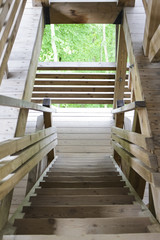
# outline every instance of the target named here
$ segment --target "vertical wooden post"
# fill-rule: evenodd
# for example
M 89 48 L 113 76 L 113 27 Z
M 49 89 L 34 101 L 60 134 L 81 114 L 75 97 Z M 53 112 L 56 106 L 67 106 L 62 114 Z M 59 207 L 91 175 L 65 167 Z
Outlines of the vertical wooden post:
M 49 112 L 49 113 L 44 112 L 43 114 L 44 118 L 44 124 L 45 128 L 53 127 L 52 126 L 52 113 Z M 47 158 L 48 156 L 48 164 L 54 159 L 55 155 L 55 150 L 53 149 L 48 153 Z M 51 106 L 51 100 L 46 98 L 46 99 L 43 100 L 43 106 L 50 108 Z
M 127 58 L 127 51 L 125 39 L 124 33 L 123 26 L 120 26 L 119 29 L 119 37 L 118 44 L 117 61 L 117 67 L 115 81 L 115 87 L 114 96 L 113 107 L 116 108 L 117 100 L 123 100 L 124 96 L 124 92 L 126 76 Z
M 117 101 L 119 100 L 123 100 L 124 96 L 124 91 L 126 75 L 127 57 L 127 51 L 124 33 L 123 27 L 121 26 L 119 26 L 119 34 L 117 52 L 117 67 L 115 81 L 115 90 L 114 95 L 113 108 L 116 108 L 117 106 Z M 115 126 L 118 127 L 123 128 L 124 122 L 124 115 L 123 113 L 121 114 L 115 115 Z M 114 150 L 113 156 L 119 166 L 121 165 L 121 159 L 117 152 L 115 151 Z
M 8 220 L 10 209 L 11 204 L 13 195 L 13 191 L 15 190 L 13 190 L 1 201 L 0 210 L 0 231 L 1 231 L 7 222 Z
M 148 11 L 146 13 L 146 18 L 145 29 L 143 43 L 143 44 L 144 53 L 147 57 L 149 53 L 150 42 L 152 38 L 160 23 L 160 16 L 159 12 L 160 6 L 160 1 L 158 0 L 148 0 Z

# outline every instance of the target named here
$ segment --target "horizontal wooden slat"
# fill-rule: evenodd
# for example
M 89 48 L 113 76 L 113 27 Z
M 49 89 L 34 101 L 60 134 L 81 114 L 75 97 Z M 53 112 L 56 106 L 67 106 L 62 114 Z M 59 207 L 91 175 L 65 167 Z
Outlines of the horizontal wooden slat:
M 42 105 L 34 104 L 34 103 L 23 100 L 18 99 L 10 97 L 4 96 L 5 95 L 0 95 L 0 106 L 5 106 L 9 107 L 22 108 L 38 111 L 45 112 L 52 112 L 53 110 L 49 108 L 41 106 Z
M 53 99 L 51 98 L 52 105 L 53 104 L 113 104 L 113 100 L 101 99 L 90 99 L 92 100 L 84 99 L 63 99 L 65 100 L 61 99 Z M 32 102 L 35 103 L 41 103 L 43 102 L 43 98 L 32 98 Z M 129 103 L 130 103 L 130 100 L 127 100 L 124 102 Z
M 27 161 L 41 150 L 43 149 L 43 147 L 47 145 L 51 142 L 57 139 L 57 135 L 55 134 L 53 134 L 47 137 L 46 137 L 37 143 L 20 152 L 20 154 L 18 154 L 12 159 L 8 161 L 1 161 L 0 164 L 0 180 L 7 176 L 13 172 L 20 167 Z
M 131 155 L 126 151 L 118 144 L 113 141 L 112 140 L 112 145 L 115 151 L 121 156 L 124 161 L 125 159 L 126 164 L 127 164 L 133 168 L 146 182 L 153 183 L 153 177 L 156 172 L 145 165 L 140 161 L 136 158 Z M 158 187 L 160 184 L 160 182 L 157 177 L 157 181 L 154 184 Z
M 93 234 L 87 235 L 89 234 L 85 235 L 83 233 L 83 236 L 76 236 L 76 239 L 79 240 L 118 240 L 129 240 L 127 239 L 134 240 L 156 240 L 160 238 L 160 233 L 134 233 L 130 234 L 112 234 L 114 235 L 108 234 L 97 234 L 91 235 Z M 68 236 L 64 236 L 48 235 L 49 234 L 45 235 L 45 237 L 46 240 L 68 240 Z M 4 235 L 3 240 L 20 240 L 24 239 L 24 235 Z M 39 236 L 33 235 L 25 235 L 25 240 L 44 240 L 44 235 L 37 235 Z M 75 236 L 69 236 L 69 239 L 71 240 L 75 240 Z
M 40 70 L 103 70 L 112 71 L 116 70 L 116 63 L 112 62 L 113 63 L 109 62 L 104 63 L 100 62 L 66 62 L 39 62 L 38 65 L 37 69 Z
M 44 129 L 32 134 L 24 136 L 25 137 L 15 138 L 11 139 L 0 143 L 0 158 L 2 158 L 9 155 L 13 154 L 33 144 L 50 135 L 55 133 L 56 132 L 56 128 L 55 127 L 51 127 L 51 128 Z
M 101 92 L 103 93 L 72 93 L 64 92 L 66 93 L 62 92 L 62 93 L 51 92 L 45 91 L 47 92 L 33 92 L 32 97 L 33 98 L 39 98 L 37 97 L 46 98 L 53 98 L 51 99 L 58 98 L 105 98 L 110 99 L 112 100 L 114 96 L 114 94 L 110 94 L 106 92 L 107 93 Z M 130 94 L 126 94 L 125 93 L 124 98 L 130 98 L 131 95 Z
M 95 73 L 51 73 L 47 72 L 49 73 L 38 73 L 36 74 L 36 78 L 53 79 L 115 79 L 115 74 L 111 73 L 113 74 Z
M 112 139 L 116 142 L 120 144 L 126 151 L 130 153 L 141 161 L 149 167 L 154 169 L 157 170 L 158 170 L 158 167 L 156 155 L 152 154 L 153 153 L 148 152 L 142 148 L 134 144 L 130 143 L 127 141 L 126 141 L 114 134 L 112 134 Z
M 135 101 L 137 102 L 133 102 L 127 105 L 113 110 L 112 113 L 114 114 L 126 112 L 131 111 L 133 110 L 142 108 L 146 107 L 146 103 L 143 101 Z
M 64 87 L 70 85 L 77 85 L 84 86 L 82 85 L 88 86 L 92 85 L 103 86 L 114 86 L 115 84 L 115 80 L 113 79 L 114 80 L 100 80 L 102 79 L 94 80 L 85 80 L 81 79 L 77 80 L 68 80 L 66 79 L 62 80 L 58 79 L 60 80 L 55 79 L 51 80 L 45 79 L 35 79 L 35 83 L 33 84 L 38 85 L 52 85 L 51 87 L 52 89 L 54 85 L 66 85 L 62 87 Z M 127 86 L 128 82 L 126 79 L 125 85 Z M 57 90 L 61 88 L 56 88 L 55 87 L 56 91 L 59 91 Z M 107 77 L 105 78 L 107 79 Z
M 112 127 L 112 133 L 114 133 L 122 138 L 139 146 L 145 149 L 146 150 L 153 150 L 154 146 L 153 145 L 153 138 L 151 137 L 144 136 L 144 135 L 133 132 L 131 132 L 127 130 L 115 127 Z
M 59 86 L 57 87 L 52 86 L 48 87 L 44 87 L 42 92 L 44 91 L 49 92 L 47 91 L 52 92 L 72 92 L 70 93 L 75 92 L 107 92 L 111 93 L 110 92 L 114 93 L 114 87 L 103 87 L 99 86 L 101 87 L 94 86 L 96 87 L 86 86 L 79 86 L 81 87 L 73 86 L 68 87 L 64 86 Z M 129 92 L 130 91 L 126 88 L 125 87 L 125 92 Z M 37 86 L 36 88 L 33 88 L 38 90 Z M 42 91 L 42 88 L 41 89 Z
M 47 153 L 51 151 L 51 149 L 52 149 L 57 145 L 57 141 L 55 140 L 50 143 L 50 144 L 46 146 L 31 158 L 30 159 L 30 160 L 21 167 L 8 179 L 7 179 L 1 183 L 0 188 L 0 200 L 4 198 L 15 186 L 28 172 L 30 172 L 31 169 L 38 164 L 39 160 L 40 162 L 42 158 L 47 155 Z

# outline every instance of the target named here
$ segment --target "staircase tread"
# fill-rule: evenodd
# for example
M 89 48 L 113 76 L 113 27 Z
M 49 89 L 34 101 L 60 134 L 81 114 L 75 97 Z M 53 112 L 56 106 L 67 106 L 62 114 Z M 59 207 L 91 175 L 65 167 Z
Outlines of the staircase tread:
M 40 218 L 36 219 L 32 218 L 18 219 L 15 222 L 14 226 L 18 227 L 16 233 L 19 234 L 23 233 L 30 234 L 34 233 L 37 234 L 44 234 L 71 235 L 78 234 L 76 235 L 87 234 L 104 234 L 108 233 L 109 234 L 132 233 L 136 232 L 137 233 L 143 233 L 148 232 L 147 226 L 152 225 L 150 219 L 147 217 L 126 217 L 122 218 L 87 218 L 83 219 L 71 218 L 63 219 L 65 218 Z

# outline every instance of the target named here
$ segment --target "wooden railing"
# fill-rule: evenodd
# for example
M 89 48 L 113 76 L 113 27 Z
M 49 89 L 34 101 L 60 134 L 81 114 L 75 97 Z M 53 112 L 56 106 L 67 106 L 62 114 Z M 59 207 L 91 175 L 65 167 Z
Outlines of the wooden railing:
M 37 72 L 32 96 L 32 101 L 40 104 L 45 96 L 51 99 L 52 103 L 60 104 L 61 103 L 70 103 L 75 104 L 79 103 L 86 104 L 113 104 L 115 85 L 115 73 L 112 71 L 116 71 L 116 63 L 82 63 L 84 62 L 75 63 L 61 62 L 55 63 L 48 62 L 50 63 L 39 63 L 38 67 L 37 69 L 41 72 Z M 124 98 L 127 104 L 130 102 L 130 91 L 128 87 L 128 75 L 126 75 L 124 94 Z M 103 73 L 99 71 L 111 71 Z M 74 72 L 76 71 L 80 71 L 83 70 L 83 72 Z M 54 72 L 58 70 L 62 72 Z M 67 70 L 71 72 L 63 72 Z M 89 73 L 84 72 L 86 71 L 90 71 Z
M 112 145 L 114 150 L 121 158 L 121 162 L 120 164 L 122 168 L 128 177 L 129 177 L 129 172 L 131 168 L 147 182 L 151 183 L 156 187 L 160 187 L 160 179 L 158 169 L 158 165 L 156 156 L 153 152 L 154 147 L 153 145 L 153 141 L 152 137 L 148 137 L 142 134 L 125 130 L 121 128 L 116 127 L 112 127 Z M 139 102 L 134 102 L 130 104 L 120 108 L 113 110 L 113 113 L 118 114 L 123 113 L 130 110 L 135 110 L 141 108 L 141 109 L 145 107 L 145 102 L 141 101 Z
M 26 3 L 26 0 L 13 0 L 15 1 L 9 0 L 4 0 L 0 2 L 0 84 L 1 82 L 4 74 L 7 68 L 7 63 L 13 46 L 18 30 Z
M 18 182 L 27 174 L 46 156 L 48 156 L 48 164 L 55 158 L 54 151 L 57 144 L 57 139 L 56 128 L 52 126 L 52 113 L 53 111 L 50 107 L 50 100 L 45 98 L 44 103 L 45 106 L 41 106 L 37 104 L 17 99 L 4 96 L 0 95 L 0 105 L 4 106 L 20 108 L 20 109 L 25 108 L 29 110 L 31 109 L 37 111 L 43 112 L 44 120 L 44 125 L 45 129 L 32 134 L 21 137 L 16 137 L 0 143 L 0 200 L 6 203 L 6 199 L 10 199 L 10 203 L 11 203 L 10 197 L 8 197 Z M 0 229 L 3 227 L 7 220 L 9 212 L 10 204 L 8 204 L 9 206 L 5 209 L 6 213 L 4 218 L 2 223 L 0 220 Z

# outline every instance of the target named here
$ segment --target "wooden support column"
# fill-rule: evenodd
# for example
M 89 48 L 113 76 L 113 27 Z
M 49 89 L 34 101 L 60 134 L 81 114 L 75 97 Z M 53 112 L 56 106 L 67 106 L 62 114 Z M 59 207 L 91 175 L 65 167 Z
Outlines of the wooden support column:
M 45 128 L 53 127 L 52 126 L 52 113 L 49 112 L 49 113 L 44 112 L 43 117 L 44 115 L 44 124 Z M 54 158 L 55 156 L 55 150 L 53 149 L 48 153 L 47 158 L 48 156 L 48 163 L 49 165 Z M 51 100 L 46 98 L 46 99 L 43 100 L 43 106 L 50 108 L 51 106 Z
M 159 62 L 160 60 L 160 39 L 159 41 L 160 37 L 160 24 L 153 36 L 150 43 L 149 54 L 149 58 L 150 62 Z
M 117 106 L 117 100 L 123 100 L 124 96 L 124 91 L 126 74 L 127 60 L 127 50 L 126 46 L 124 33 L 123 28 L 122 26 L 119 26 L 119 35 L 117 53 L 117 66 L 115 82 L 115 89 L 114 96 L 113 107 L 116 108 Z M 123 128 L 124 122 L 124 113 L 120 113 L 122 114 L 116 114 L 115 117 L 115 126 L 118 127 Z M 119 166 L 121 165 L 121 159 L 117 152 L 115 151 L 114 150 L 113 156 Z
M 150 42 L 160 23 L 160 16 L 159 12 L 160 6 L 160 1 L 158 0 L 149 0 L 148 3 L 148 12 L 146 12 L 146 18 L 145 29 L 143 43 L 144 53 L 147 57 L 149 53 Z
M 115 87 L 113 107 L 116 108 L 117 106 L 117 100 L 123 100 L 124 96 L 125 80 L 126 76 L 127 58 L 127 50 L 126 46 L 124 33 L 123 28 L 122 26 L 119 26 L 119 39 L 118 44 L 117 61 L 117 68 L 115 80 Z M 122 128 L 123 126 L 124 117 L 123 113 L 121 116 L 120 114 L 117 116 L 115 116 L 115 122 L 116 120 L 115 126 L 120 127 Z
M 0 231 L 1 231 L 7 222 L 8 220 L 10 209 L 12 199 L 13 195 L 13 191 L 15 190 L 13 190 L 1 201 L 0 210 Z
M 146 183 L 145 181 L 134 169 L 130 168 L 129 172 L 128 176 L 129 174 L 129 180 L 133 187 L 140 197 L 142 199 L 143 199 L 145 188 Z M 132 129 L 132 131 L 137 133 L 141 133 L 140 123 L 139 120 L 137 111 L 135 109 L 134 118 Z

